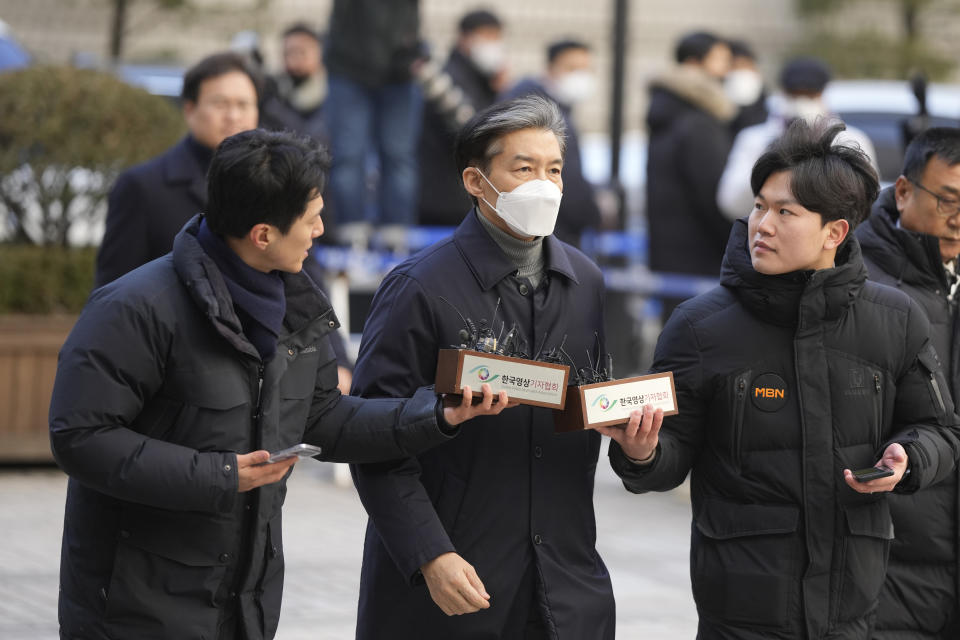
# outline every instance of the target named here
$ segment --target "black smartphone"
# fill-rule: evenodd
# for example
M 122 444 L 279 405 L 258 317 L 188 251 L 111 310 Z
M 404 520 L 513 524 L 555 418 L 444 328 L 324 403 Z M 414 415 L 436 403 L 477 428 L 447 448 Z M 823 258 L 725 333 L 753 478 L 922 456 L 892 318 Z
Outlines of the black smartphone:
M 852 472 L 855 480 L 859 482 L 865 482 L 880 478 L 892 476 L 894 472 L 892 469 L 882 466 L 870 467 L 865 469 L 855 470 Z

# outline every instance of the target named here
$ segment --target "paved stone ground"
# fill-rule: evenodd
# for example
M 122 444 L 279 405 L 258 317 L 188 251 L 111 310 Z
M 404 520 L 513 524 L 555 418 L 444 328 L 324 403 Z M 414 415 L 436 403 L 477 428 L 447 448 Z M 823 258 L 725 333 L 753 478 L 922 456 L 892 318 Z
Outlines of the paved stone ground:
M 685 640 L 695 637 L 696 616 L 690 594 L 688 571 L 689 503 L 682 489 L 671 493 L 635 496 L 624 491 L 602 456 L 597 479 L 598 546 L 612 574 L 618 612 L 618 638 L 625 639 Z M 285 546 L 288 568 L 278 640 L 348 640 L 353 638 L 365 515 L 354 490 L 334 485 L 332 466 L 308 460 L 300 463 L 290 482 L 284 521 Z M 66 478 L 60 471 L 52 470 L 0 470 L 0 638 L 7 640 L 55 640 L 57 636 L 56 608 L 59 553 Z

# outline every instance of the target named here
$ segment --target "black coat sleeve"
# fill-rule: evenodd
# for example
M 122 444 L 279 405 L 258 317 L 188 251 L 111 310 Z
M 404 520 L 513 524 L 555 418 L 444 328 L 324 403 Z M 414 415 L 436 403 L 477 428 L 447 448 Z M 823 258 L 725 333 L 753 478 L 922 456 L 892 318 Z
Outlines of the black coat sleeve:
M 694 206 L 693 211 L 699 215 L 703 224 L 712 230 L 722 243 L 725 243 L 730 232 L 731 221 L 724 217 L 717 204 L 716 197 L 717 190 L 732 144 L 732 139 L 728 128 L 723 124 L 713 121 L 711 117 L 702 113 L 692 113 L 681 123 L 677 139 L 682 148 L 678 153 L 680 176 L 689 194 L 690 200 Z
M 375 296 L 365 329 L 363 341 L 355 370 L 353 392 L 366 397 L 407 396 L 415 387 L 431 382 L 435 373 L 437 353 L 436 332 L 427 295 L 417 282 L 403 275 L 389 275 Z M 402 574 L 412 580 L 422 565 L 443 553 L 455 550 L 420 479 L 421 465 L 414 456 L 379 464 L 354 465 L 352 470 L 358 493 L 386 549 Z
M 133 429 L 132 425 L 147 401 L 157 393 L 163 381 L 166 354 L 172 339 L 172 330 L 143 308 L 125 303 L 100 299 L 89 302 L 60 353 L 49 415 L 51 446 L 56 461 L 65 472 L 85 486 L 119 499 L 165 509 L 222 512 L 232 509 L 238 486 L 236 454 L 228 452 L 204 452 L 150 437 Z
M 95 287 L 99 287 L 112 281 L 145 263 L 150 255 L 148 225 L 147 217 L 144 212 L 147 201 L 147 191 L 136 174 L 128 172 L 120 175 L 114 185 L 109 195 L 105 231 L 96 259 Z
M 896 489 L 898 493 L 910 493 L 944 480 L 953 473 L 960 450 L 960 419 L 956 414 L 935 350 L 927 336 L 929 332 L 929 322 L 913 301 L 907 327 L 907 352 L 914 355 L 906 360 L 910 364 L 897 380 L 893 427 L 896 433 L 884 446 L 892 442 L 900 442 L 908 453 L 910 474 L 899 483 Z M 919 347 L 910 347 L 919 341 L 914 337 L 924 339 Z
M 612 468 L 623 481 L 625 488 L 632 492 L 665 491 L 675 488 L 685 479 L 704 443 L 709 417 L 707 411 L 708 400 L 703 389 L 700 350 L 697 338 L 682 310 L 677 310 L 672 314 L 658 340 L 652 372 L 673 371 L 679 413 L 664 418 L 655 459 L 648 465 L 641 466 L 629 461 L 618 444 L 611 440 L 609 454 Z
M 443 430 L 438 423 L 439 399 L 431 387 L 424 387 L 415 391 L 409 399 L 380 398 L 370 399 L 342 395 L 337 388 L 337 360 L 333 359 L 322 365 L 318 374 L 304 439 L 307 443 L 319 446 L 324 450 L 319 457 L 324 460 L 355 463 L 376 462 L 415 455 L 451 438 L 457 431 L 444 425 Z

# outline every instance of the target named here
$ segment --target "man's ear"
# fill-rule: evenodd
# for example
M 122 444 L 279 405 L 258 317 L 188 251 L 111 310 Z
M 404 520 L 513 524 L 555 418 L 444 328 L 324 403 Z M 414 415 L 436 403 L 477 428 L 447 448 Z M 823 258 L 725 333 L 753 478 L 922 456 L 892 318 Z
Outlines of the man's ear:
M 196 109 L 196 102 L 189 100 L 184 100 L 182 106 L 182 110 L 185 120 L 189 120 L 192 115 Z
M 476 167 L 469 166 L 463 170 L 462 175 L 463 186 L 469 194 L 479 199 L 484 196 L 482 187 L 483 183 L 483 179 Z
M 845 219 L 840 219 L 831 221 L 827 223 L 828 233 L 824 242 L 823 248 L 826 250 L 836 250 L 842 243 L 849 233 L 850 229 L 849 222 Z
M 894 191 L 895 201 L 898 212 L 902 213 L 906 206 L 906 202 L 908 197 L 912 191 L 912 185 L 908 179 L 903 175 L 900 175 L 897 179 L 894 185 Z
M 251 241 L 252 245 L 258 249 L 263 250 L 267 248 L 271 241 L 270 225 L 265 223 L 261 223 L 253 226 L 248 232 L 248 239 Z

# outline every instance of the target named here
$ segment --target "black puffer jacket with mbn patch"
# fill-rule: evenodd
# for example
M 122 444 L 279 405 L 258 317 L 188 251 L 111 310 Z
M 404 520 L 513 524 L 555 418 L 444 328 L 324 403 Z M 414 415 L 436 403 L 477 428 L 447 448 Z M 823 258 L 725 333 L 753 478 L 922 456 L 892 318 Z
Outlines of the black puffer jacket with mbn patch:
M 674 372 L 680 413 L 664 420 L 656 459 L 647 467 L 632 464 L 614 442 L 610 451 L 611 463 L 630 491 L 666 490 L 679 485 L 690 471 L 692 504 L 691 578 L 700 619 L 699 636 L 702 640 L 818 639 L 861 640 L 868 638 L 885 572 L 893 532 L 886 494 L 859 494 L 845 484 L 841 470 L 873 466 L 890 442 L 900 442 L 909 454 L 910 473 L 896 489 L 907 494 L 951 475 L 958 446 L 952 403 L 929 339 L 927 319 L 904 293 L 867 281 L 858 243 L 850 237 L 832 269 L 767 276 L 752 270 L 744 219 L 736 222 L 725 255 L 721 286 L 677 307 L 657 344 L 654 370 Z

